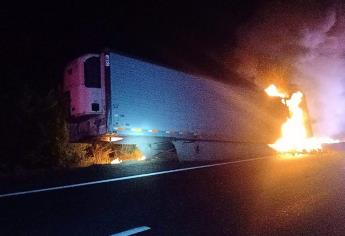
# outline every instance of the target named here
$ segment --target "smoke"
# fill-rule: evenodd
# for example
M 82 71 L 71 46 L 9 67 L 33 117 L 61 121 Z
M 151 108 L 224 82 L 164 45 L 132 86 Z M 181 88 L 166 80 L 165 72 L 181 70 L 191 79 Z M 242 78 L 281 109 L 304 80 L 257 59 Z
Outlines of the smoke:
M 304 29 L 300 43 L 309 51 L 306 54 L 298 56 L 295 65 L 295 71 L 294 78 L 307 95 L 307 100 L 312 119 L 313 128 L 315 133 L 319 135 L 335 136 L 343 139 L 345 135 L 345 43 L 345 18 L 342 12 L 338 9 L 329 12 L 323 23 L 312 29 Z
M 259 10 L 252 20 L 239 30 L 238 47 L 234 55 L 238 63 L 236 67 L 237 73 L 263 87 L 271 83 L 287 88 L 291 84 L 296 84 L 305 94 L 313 131 L 315 136 L 329 136 L 339 138 L 345 138 L 345 19 L 343 2 L 324 3 L 307 1 L 294 1 L 285 3 L 272 1 Z

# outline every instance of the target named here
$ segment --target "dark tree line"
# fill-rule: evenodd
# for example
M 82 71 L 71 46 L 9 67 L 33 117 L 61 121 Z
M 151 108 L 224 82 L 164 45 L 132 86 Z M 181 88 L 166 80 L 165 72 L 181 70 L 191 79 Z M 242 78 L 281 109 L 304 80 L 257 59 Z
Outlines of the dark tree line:
M 34 88 L 35 84 L 21 83 L 14 83 L 13 85 L 4 89 L 1 94 L 3 111 L 1 116 L 2 134 L 2 153 L 0 157 L 0 167 L 2 171 L 11 172 L 20 169 L 28 169 L 58 167 L 65 164 L 63 158 L 68 156 L 68 133 L 67 128 L 65 102 L 60 92 L 56 89 L 52 89 L 43 92 L 39 92 Z

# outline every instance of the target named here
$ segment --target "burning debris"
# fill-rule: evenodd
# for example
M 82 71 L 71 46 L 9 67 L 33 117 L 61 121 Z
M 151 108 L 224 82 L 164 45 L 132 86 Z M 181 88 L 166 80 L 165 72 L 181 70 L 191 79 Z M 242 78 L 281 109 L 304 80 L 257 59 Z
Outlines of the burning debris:
M 276 86 L 272 84 L 264 90 L 268 95 L 274 97 L 280 97 L 283 104 L 288 107 L 289 113 L 289 117 L 286 122 L 282 125 L 281 130 L 282 136 L 274 144 L 270 144 L 269 146 L 279 152 L 292 152 L 296 153 L 301 152 L 307 152 L 318 151 L 322 150 L 322 144 L 336 143 L 340 142 L 327 137 L 313 137 L 308 136 L 306 125 L 306 116 L 305 112 L 300 105 L 302 101 L 303 97 L 303 93 L 299 91 L 295 92 L 290 95 L 284 92 L 279 90 Z

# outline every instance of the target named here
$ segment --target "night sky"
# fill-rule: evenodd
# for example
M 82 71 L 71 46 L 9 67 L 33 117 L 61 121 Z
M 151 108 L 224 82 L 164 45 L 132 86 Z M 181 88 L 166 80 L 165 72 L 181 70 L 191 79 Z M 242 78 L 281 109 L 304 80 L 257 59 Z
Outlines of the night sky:
M 22 85 L 27 84 L 43 94 L 52 89 L 57 89 L 63 80 L 62 72 L 68 62 L 86 53 L 98 53 L 106 48 L 184 71 L 188 73 L 203 75 L 228 82 L 253 81 L 264 78 L 272 83 L 291 78 L 291 71 L 295 69 L 292 64 L 311 50 L 301 43 L 304 34 L 319 29 L 329 14 L 331 6 L 339 11 L 343 1 L 337 0 L 277 0 L 192 1 L 181 2 L 168 0 L 164 1 L 111 1 L 94 3 L 78 2 L 73 1 L 67 4 L 46 2 L 34 3 L 14 3 L 10 6 L 4 6 L 0 12 L 0 27 L 2 34 L 0 38 L 0 46 L 2 70 L 0 76 L 4 82 L 2 87 L 7 91 L 16 89 Z M 339 29 L 343 28 L 339 22 Z
M 99 52 L 103 49 L 107 48 L 193 73 L 199 73 L 221 78 L 224 72 L 223 60 L 225 55 L 235 47 L 237 29 L 248 20 L 260 3 L 259 1 L 238 0 L 234 1 L 214 2 L 202 3 L 198 1 L 188 1 L 188 3 L 178 3 L 174 1 L 109 1 L 105 3 L 90 4 L 86 3 L 53 4 L 49 2 L 43 3 L 19 3 L 3 8 L 1 15 L 1 48 L 3 72 L 8 82 L 27 81 L 44 90 L 58 85 L 62 78 L 63 67 L 71 60 L 84 53 Z

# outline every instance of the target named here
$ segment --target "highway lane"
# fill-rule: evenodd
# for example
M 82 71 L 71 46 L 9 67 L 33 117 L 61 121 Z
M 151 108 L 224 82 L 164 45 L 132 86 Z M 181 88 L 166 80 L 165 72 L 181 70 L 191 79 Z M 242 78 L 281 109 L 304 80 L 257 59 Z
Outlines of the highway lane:
M 66 186 L 82 183 L 94 182 L 111 179 L 124 178 L 129 176 L 142 175 L 164 171 L 202 166 L 202 165 L 215 164 L 220 162 L 204 161 L 200 162 L 196 161 L 190 162 L 182 162 L 160 159 L 159 158 L 150 160 L 135 162 L 124 162 L 118 165 L 96 165 L 84 168 L 78 168 L 55 170 L 48 170 L 34 171 L 30 173 L 15 175 L 17 176 L 0 176 L 0 197 L 4 194 L 14 192 L 19 192 L 34 189 L 41 189 L 59 186 Z M 233 158 L 232 161 L 240 161 L 244 158 Z M 258 157 L 261 158 L 270 158 L 268 157 Z
M 90 185 L 82 187 L 37 193 L 4 198 L 0 198 L 0 235 L 109 235 L 135 228 L 148 227 L 141 235 L 269 235 L 316 235 L 345 235 L 345 190 L 344 186 L 345 174 L 345 161 L 341 155 L 325 155 L 291 160 L 280 160 L 275 158 L 258 160 L 164 174 L 113 182 Z

